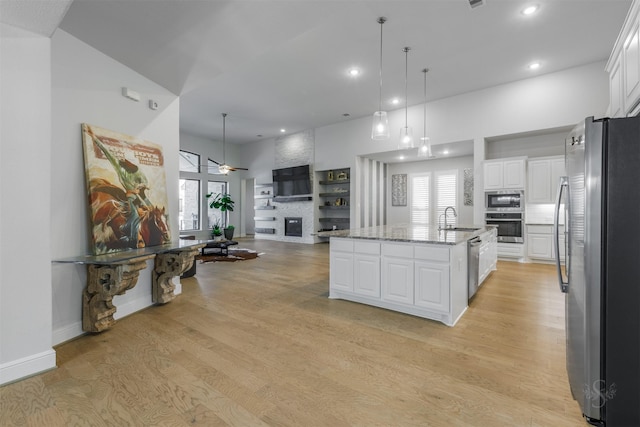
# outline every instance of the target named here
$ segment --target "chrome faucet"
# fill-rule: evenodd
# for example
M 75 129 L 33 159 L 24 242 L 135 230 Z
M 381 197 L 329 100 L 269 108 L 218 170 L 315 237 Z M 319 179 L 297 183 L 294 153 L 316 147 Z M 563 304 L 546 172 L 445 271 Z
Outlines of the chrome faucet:
M 457 217 L 457 213 L 454 207 L 453 206 L 449 206 L 445 208 L 444 213 L 439 216 L 444 216 L 444 228 L 445 230 L 450 228 L 452 227 L 447 224 L 447 213 L 450 208 L 453 212 L 454 218 Z M 441 229 L 443 228 L 438 228 Z

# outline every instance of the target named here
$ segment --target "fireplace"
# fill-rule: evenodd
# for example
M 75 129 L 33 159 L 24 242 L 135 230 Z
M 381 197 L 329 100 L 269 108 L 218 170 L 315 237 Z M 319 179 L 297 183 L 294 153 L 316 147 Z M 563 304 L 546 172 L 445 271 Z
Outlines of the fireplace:
M 302 237 L 302 217 L 284 217 L 285 225 L 285 236 L 293 236 Z

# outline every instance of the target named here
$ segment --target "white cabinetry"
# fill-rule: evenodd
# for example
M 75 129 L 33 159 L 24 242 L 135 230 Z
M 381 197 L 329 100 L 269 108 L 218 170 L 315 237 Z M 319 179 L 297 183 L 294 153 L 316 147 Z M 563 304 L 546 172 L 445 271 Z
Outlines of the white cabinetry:
M 449 308 L 449 266 L 446 264 L 417 260 L 415 262 L 415 305 L 439 312 L 447 312 Z
M 526 158 L 511 158 L 505 159 L 484 161 L 484 189 L 487 191 L 507 189 L 525 189 L 525 162 Z
M 497 270 L 497 229 L 492 230 L 484 233 L 480 236 L 482 243 L 480 247 L 479 260 L 479 278 L 478 285 L 481 285 L 482 283 L 492 271 Z
M 622 57 L 618 56 L 612 66 L 609 72 L 610 96 L 609 117 L 624 117 L 625 115 L 623 99 L 624 95 L 622 64 Z
M 640 45 L 638 21 L 635 20 L 632 25 L 623 45 L 622 52 L 623 76 L 624 100 L 624 104 L 627 108 L 627 111 L 633 108 L 640 97 Z
M 553 230 L 553 225 L 534 225 L 528 224 L 526 228 L 527 254 L 529 259 L 541 261 L 555 261 L 555 246 Z M 564 226 L 559 226 L 559 240 L 560 258 L 563 263 L 564 261 L 564 246 L 565 248 Z
M 427 309 L 441 312 L 445 312 L 449 311 L 450 301 L 450 274 L 449 270 L 450 258 L 450 254 L 448 249 L 443 247 L 441 248 L 421 246 L 415 248 L 415 261 L 414 265 L 415 275 L 415 302 L 416 306 L 423 307 Z
M 610 102 L 608 113 L 609 117 L 624 117 L 632 112 L 640 99 L 640 19 L 639 14 L 640 2 L 634 0 L 632 4 L 605 69 L 609 72 L 610 94 Z
M 376 242 L 354 241 L 354 253 L 353 257 L 354 267 L 354 286 L 353 291 L 358 294 L 376 297 L 380 297 L 380 244 Z
M 413 259 L 413 245 L 401 244 L 383 243 L 382 270 L 383 285 L 382 296 L 383 300 L 408 304 L 414 304 L 414 282 Z
M 330 298 L 345 299 L 440 321 L 450 326 L 454 325 L 466 309 L 468 301 L 467 270 L 467 243 L 463 242 L 456 245 L 440 244 L 424 244 L 409 242 L 378 241 L 332 237 L 330 241 Z
M 347 240 L 337 240 L 334 245 L 331 246 L 330 259 L 330 281 L 333 288 L 348 292 L 353 292 L 354 288 L 353 283 L 353 268 L 354 264 L 353 251 L 353 241 Z
M 527 176 L 527 201 L 530 203 L 554 203 L 556 195 L 559 180 L 561 176 L 565 175 L 564 156 L 555 156 L 553 157 L 531 159 L 528 161 Z

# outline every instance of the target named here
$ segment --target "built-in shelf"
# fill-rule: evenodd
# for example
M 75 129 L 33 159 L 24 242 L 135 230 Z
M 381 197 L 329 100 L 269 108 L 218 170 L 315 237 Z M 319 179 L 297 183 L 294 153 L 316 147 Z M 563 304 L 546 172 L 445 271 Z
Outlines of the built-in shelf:
M 350 225 L 350 168 L 338 168 L 338 169 L 319 171 L 315 172 L 318 185 L 318 202 L 316 205 L 321 213 L 317 220 L 315 228 L 320 231 L 349 229 Z
M 336 191 L 334 192 L 329 192 L 321 193 L 320 192 L 319 197 L 348 197 L 350 196 L 350 192 L 348 191 Z
M 253 197 L 256 199 L 268 199 L 272 198 L 272 195 L 270 194 L 258 194 Z
M 347 210 L 351 207 L 348 205 L 333 205 L 325 206 L 327 205 L 323 205 L 319 206 L 319 209 L 328 210 Z
M 275 209 L 275 206 L 269 205 L 267 206 L 254 206 L 254 209 L 257 210 L 270 210 Z
M 312 196 L 289 196 L 285 197 L 275 197 L 273 200 L 276 202 L 284 203 L 291 202 L 305 201 L 309 201 L 313 200 Z
M 253 219 L 256 221 L 275 221 L 276 219 L 276 217 L 254 217 Z
M 326 180 L 320 180 L 319 183 L 321 185 L 330 185 L 345 184 L 349 184 L 351 180 L 347 179 L 343 179 L 345 180 L 330 180 L 332 181 Z
M 258 234 L 275 234 L 275 229 L 273 228 L 255 228 L 254 231 Z

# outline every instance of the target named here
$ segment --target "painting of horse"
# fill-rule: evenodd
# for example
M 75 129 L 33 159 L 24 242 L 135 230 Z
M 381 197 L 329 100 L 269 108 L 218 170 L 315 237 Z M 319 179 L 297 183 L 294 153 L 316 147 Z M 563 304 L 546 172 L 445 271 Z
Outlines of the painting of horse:
M 170 243 L 171 239 L 166 208 L 167 204 L 166 186 L 162 148 L 154 144 L 83 123 L 82 127 L 90 225 L 90 240 L 92 251 L 95 255 Z

